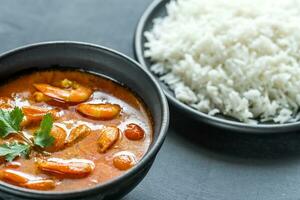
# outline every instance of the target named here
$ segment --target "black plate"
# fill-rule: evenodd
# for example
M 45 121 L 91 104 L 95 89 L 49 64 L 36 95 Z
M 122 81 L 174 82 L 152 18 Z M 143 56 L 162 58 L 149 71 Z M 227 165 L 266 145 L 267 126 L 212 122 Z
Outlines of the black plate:
M 183 103 L 176 99 L 173 92 L 169 89 L 167 85 L 160 81 L 159 81 L 169 101 L 176 109 L 180 109 L 186 116 L 191 118 L 199 122 L 203 122 L 216 127 L 223 128 L 228 130 L 249 133 L 279 133 L 295 131 L 300 129 L 300 122 L 296 122 L 283 124 L 269 123 L 260 123 L 256 125 L 250 124 L 246 124 L 238 121 L 230 117 L 222 115 L 211 116 L 207 114 L 201 112 Z M 149 68 L 151 65 L 151 61 L 147 58 L 144 57 L 144 52 L 145 48 L 144 45 L 146 41 L 144 34 L 144 32 L 152 29 L 153 25 L 153 20 L 159 17 L 163 17 L 167 15 L 166 5 L 173 0 L 155 0 L 146 10 L 140 19 L 140 20 L 136 29 L 134 41 L 134 51 L 136 59 L 140 62 L 143 67 L 150 71 Z M 158 79 L 158 76 L 153 75 Z

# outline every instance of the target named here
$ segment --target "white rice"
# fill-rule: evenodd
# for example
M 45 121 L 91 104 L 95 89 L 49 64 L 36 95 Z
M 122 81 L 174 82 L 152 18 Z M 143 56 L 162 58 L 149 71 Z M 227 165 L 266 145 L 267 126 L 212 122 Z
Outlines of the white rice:
M 232 0 L 228 1 L 220 0 L 177 0 L 167 5 L 168 16 L 155 20 L 153 30 L 145 33 L 147 39 L 145 56 L 150 58 L 155 64 L 151 67 L 152 71 L 160 76 L 161 80 L 168 84 L 173 91 L 177 99 L 202 112 L 212 115 L 219 113 L 233 117 L 243 122 L 250 123 L 253 119 L 261 121 L 273 121 L 279 123 L 284 123 L 299 120 L 298 112 L 300 104 L 300 0 Z

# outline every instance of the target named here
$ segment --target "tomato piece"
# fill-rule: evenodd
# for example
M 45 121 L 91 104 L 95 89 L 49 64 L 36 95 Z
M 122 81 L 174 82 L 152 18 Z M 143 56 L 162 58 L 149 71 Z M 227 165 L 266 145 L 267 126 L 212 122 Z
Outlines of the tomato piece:
M 131 140 L 140 140 L 144 138 L 145 136 L 145 131 L 138 125 L 133 123 L 129 123 L 131 124 L 128 124 L 126 129 L 125 129 L 124 133 L 126 137 L 127 138 Z
M 120 152 L 114 156 L 113 160 L 113 164 L 117 169 L 122 170 L 127 170 L 132 167 L 136 164 L 135 156 L 132 154 L 128 152 Z

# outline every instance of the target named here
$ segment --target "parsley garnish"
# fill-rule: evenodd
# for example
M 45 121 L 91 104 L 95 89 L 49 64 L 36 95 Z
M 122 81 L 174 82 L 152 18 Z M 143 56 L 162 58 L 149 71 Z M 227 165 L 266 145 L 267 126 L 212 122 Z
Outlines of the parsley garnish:
M 24 115 L 22 112 L 22 110 L 20 108 L 16 107 L 11 111 L 5 110 L 1 110 L 0 108 L 0 137 L 2 137 L 3 138 L 12 133 L 17 133 L 19 130 L 20 132 L 20 125 L 23 119 Z
M 0 156 L 3 156 L 9 162 L 13 160 L 18 156 L 23 156 L 27 157 L 32 149 L 40 151 L 39 148 L 35 148 L 36 146 L 43 147 L 47 147 L 52 145 L 54 141 L 54 137 L 50 134 L 53 124 L 53 120 L 51 114 L 46 114 L 43 118 L 39 128 L 35 133 L 34 142 L 29 138 L 21 131 L 21 127 L 20 125 L 24 117 L 22 110 L 17 107 L 12 110 L 4 110 L 0 109 L 0 138 L 4 138 L 9 135 L 13 133 L 19 135 L 22 139 L 24 143 L 20 143 L 16 141 L 8 143 L 4 143 L 0 145 Z
M 10 143 L 5 143 L 1 145 L 0 146 L 0 156 L 4 156 L 7 161 L 10 162 L 14 160 L 17 156 L 21 156 L 28 157 L 30 150 L 30 145 L 18 143 L 19 142 L 14 142 Z
M 54 138 L 50 133 L 53 125 L 53 120 L 51 114 L 46 114 L 43 118 L 43 119 L 38 130 L 35 132 L 34 143 L 34 144 L 44 148 L 52 145 L 55 139 Z

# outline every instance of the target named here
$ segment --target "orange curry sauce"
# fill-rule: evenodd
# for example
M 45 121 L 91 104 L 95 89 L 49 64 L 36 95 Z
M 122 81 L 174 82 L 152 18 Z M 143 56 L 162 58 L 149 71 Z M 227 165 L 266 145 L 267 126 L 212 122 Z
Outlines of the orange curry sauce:
M 10 163 L 2 160 L 0 170 L 7 170 L 8 174 L 0 175 L 0 180 L 23 187 L 34 189 L 58 191 L 66 191 L 84 189 L 97 185 L 119 176 L 126 172 L 129 168 L 135 165 L 144 155 L 148 149 L 152 141 L 153 132 L 151 119 L 144 104 L 132 92 L 111 80 L 84 72 L 67 70 L 51 70 L 35 72 L 20 76 L 8 82 L 0 87 L 0 107 L 3 109 L 12 109 L 16 106 L 20 108 L 31 106 L 39 107 L 45 110 L 51 110 L 55 109 L 56 113 L 53 125 L 60 130 L 56 133 L 65 132 L 65 137 L 57 137 L 61 139 L 59 148 L 51 147 L 45 149 L 49 154 L 42 154 L 32 150 L 29 157 L 30 158 L 18 157 Z M 92 164 L 92 170 L 82 174 L 66 174 L 62 171 L 48 170 L 43 170 L 43 166 L 38 166 L 38 163 L 52 159 L 56 160 L 63 159 L 62 163 L 68 164 L 71 159 L 83 159 Z M 83 86 L 90 89 L 91 93 L 86 100 L 79 102 L 66 101 L 52 96 L 33 86 L 41 83 L 67 91 Z M 37 120 L 22 123 L 22 129 L 25 134 L 32 136 L 39 126 L 41 121 Z M 98 112 L 97 105 L 115 105 L 117 110 L 115 114 L 102 117 L 97 116 Z M 72 130 L 80 125 L 87 125 L 84 127 L 90 129 L 87 134 L 74 139 L 71 143 L 67 142 Z M 26 176 L 30 180 L 35 180 L 36 176 L 40 180 L 50 180 L 55 184 L 49 187 L 44 185 L 31 186 L 30 184 L 24 184 L 24 180 L 17 180 Z M 112 130 L 119 130 L 116 141 L 108 141 L 112 144 L 101 144 L 102 140 L 107 143 L 106 132 L 111 127 L 115 128 Z M 10 136 L 0 140 L 3 143 L 13 139 L 20 140 L 17 136 Z M 84 104 L 92 104 L 96 106 L 89 108 L 85 106 L 81 106 L 86 113 L 79 110 L 79 105 Z M 70 87 L 71 83 L 76 83 L 74 88 Z M 110 139 L 115 136 L 107 135 Z

